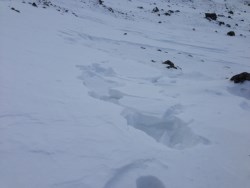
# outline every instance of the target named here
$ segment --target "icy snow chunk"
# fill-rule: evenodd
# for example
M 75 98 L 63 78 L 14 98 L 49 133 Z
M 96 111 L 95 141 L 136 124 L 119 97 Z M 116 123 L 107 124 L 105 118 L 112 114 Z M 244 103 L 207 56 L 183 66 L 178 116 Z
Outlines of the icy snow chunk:
M 195 134 L 189 126 L 188 128 L 188 123 L 183 122 L 181 119 L 175 116 L 173 110 L 167 110 L 163 117 L 157 117 L 149 115 L 144 114 L 139 112 L 129 110 L 125 110 L 123 114 L 127 121 L 128 125 L 132 126 L 137 129 L 142 131 L 153 138 L 157 141 L 171 148 L 179 149 L 183 149 L 191 147 L 201 143 L 204 144 L 210 144 L 209 140 L 201 136 Z

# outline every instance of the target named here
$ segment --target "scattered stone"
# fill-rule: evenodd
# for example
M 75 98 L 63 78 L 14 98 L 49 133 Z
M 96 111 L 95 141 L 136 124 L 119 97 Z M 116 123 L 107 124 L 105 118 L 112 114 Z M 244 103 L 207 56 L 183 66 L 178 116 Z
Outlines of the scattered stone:
M 161 52 L 163 50 L 159 49 L 157 51 Z
M 230 19 L 232 19 L 232 17 L 230 16 L 227 17 Z
M 72 12 L 72 13 L 75 17 L 79 17 L 78 16 L 76 13 Z
M 101 5 L 105 2 L 101 0 L 98 0 L 98 3 Z
M 171 16 L 171 14 L 167 12 L 165 13 L 164 14 L 164 15 L 169 16 Z
M 194 28 L 191 30 L 196 31 L 196 29 Z
M 230 28 L 232 26 L 230 24 L 226 24 L 226 26 Z
M 234 31 L 230 31 L 226 34 L 229 36 L 235 36 L 235 32 Z
M 110 7 L 109 6 L 108 10 L 113 13 L 114 13 L 114 10 Z
M 159 12 L 159 11 L 158 7 L 154 7 L 156 8 L 153 8 L 152 12 L 154 13 Z
M 174 64 L 174 63 L 169 60 L 166 61 L 161 64 L 165 64 L 169 66 L 165 67 L 169 69 L 172 68 L 177 69 L 177 68 Z
M 34 2 L 33 1 L 32 6 L 37 7 L 36 3 Z
M 235 13 L 233 11 L 229 11 L 228 13 L 233 15 Z
M 20 13 L 20 11 L 16 9 L 13 7 L 12 6 L 11 10 L 15 11 L 19 13 Z
M 240 20 L 240 21 L 244 22 L 244 19 Z
M 177 13 L 178 13 L 181 11 L 179 10 L 174 11 Z
M 160 21 L 157 23 L 161 24 L 163 22 Z
M 151 60 L 151 62 L 155 63 L 156 61 L 155 60 Z
M 141 6 L 136 7 L 139 9 L 143 9 L 143 7 Z
M 124 35 L 127 35 L 127 33 L 124 33 Z
M 238 24 L 235 24 L 235 26 L 238 26 Z
M 141 49 L 147 49 L 145 47 L 141 47 Z
M 205 13 L 205 18 L 209 20 L 209 21 L 214 20 L 218 19 L 217 18 L 217 17 L 216 13 Z
M 219 26 L 224 25 L 226 24 L 222 21 L 218 21 Z
M 245 81 L 250 81 L 250 73 L 244 72 L 241 73 L 234 76 L 229 80 L 234 81 L 234 83 L 243 83 Z

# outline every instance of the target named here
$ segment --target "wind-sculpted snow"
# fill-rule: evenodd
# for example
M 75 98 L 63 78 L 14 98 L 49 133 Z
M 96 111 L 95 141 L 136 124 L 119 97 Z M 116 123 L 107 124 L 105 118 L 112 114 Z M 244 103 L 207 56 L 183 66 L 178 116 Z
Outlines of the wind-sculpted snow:
M 180 118 L 176 117 L 176 112 L 175 108 L 170 107 L 161 118 L 149 115 L 143 114 L 144 113 L 134 109 L 135 107 L 125 103 L 120 103 L 121 98 L 134 98 L 134 104 L 141 99 L 128 93 L 124 93 L 118 90 L 121 87 L 125 87 L 130 83 L 125 79 L 130 80 L 123 75 L 118 76 L 112 68 L 105 68 L 98 64 L 94 64 L 91 66 L 76 66 L 82 71 L 82 75 L 79 77 L 83 82 L 86 87 L 90 89 L 89 95 L 95 98 L 114 103 L 123 107 L 124 107 L 124 111 L 121 115 L 127 120 L 127 124 L 135 128 L 144 132 L 153 138 L 157 141 L 169 147 L 177 149 L 183 149 L 191 147 L 201 143 L 204 144 L 209 144 L 208 139 L 202 137 L 197 135 L 188 127 L 188 123 L 183 122 Z M 145 99 L 145 103 L 150 103 L 151 99 Z
M 242 0 L 237 1 L 231 0 L 102 0 L 0 0 L 0 159 L 0 188 L 239 188 L 250 188 L 250 135 L 250 115 L 249 81 L 237 85 L 229 81 L 231 77 L 242 72 L 250 72 L 249 60 L 250 42 L 250 2 Z M 204 13 L 216 13 L 217 20 L 207 20 Z M 235 31 L 235 36 L 231 37 L 227 36 L 228 31 Z M 168 69 L 171 64 L 173 69 Z

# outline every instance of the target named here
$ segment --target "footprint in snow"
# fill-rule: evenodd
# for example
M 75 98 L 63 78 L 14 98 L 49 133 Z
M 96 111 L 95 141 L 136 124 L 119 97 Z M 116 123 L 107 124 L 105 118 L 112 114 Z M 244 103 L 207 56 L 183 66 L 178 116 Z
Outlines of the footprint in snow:
M 164 184 L 160 181 L 157 177 L 149 175 L 150 176 L 142 176 L 138 178 L 137 177 L 136 184 L 137 188 L 165 188 Z

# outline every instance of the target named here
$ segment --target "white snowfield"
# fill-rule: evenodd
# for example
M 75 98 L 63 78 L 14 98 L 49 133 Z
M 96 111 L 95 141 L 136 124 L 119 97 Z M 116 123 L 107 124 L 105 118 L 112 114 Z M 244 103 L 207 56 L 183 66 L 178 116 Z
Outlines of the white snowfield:
M 235 84 L 229 80 L 233 75 L 243 72 L 250 72 L 250 2 L 246 0 L 196 0 L 192 1 L 182 0 L 104 0 L 101 6 L 97 0 L 53 0 L 49 1 L 37 0 L 0 0 L 0 188 L 250 188 L 250 82 Z M 206 12 L 214 12 L 219 15 L 217 19 L 226 23 L 220 26 L 216 21 L 210 21 L 204 18 Z M 166 69 L 167 65 L 161 63 L 167 60 L 172 61 L 178 69 Z M 236 36 L 227 36 L 228 31 L 234 31 Z M 159 12 L 152 13 L 154 7 L 159 7 Z M 167 11 L 170 15 L 164 15 Z

